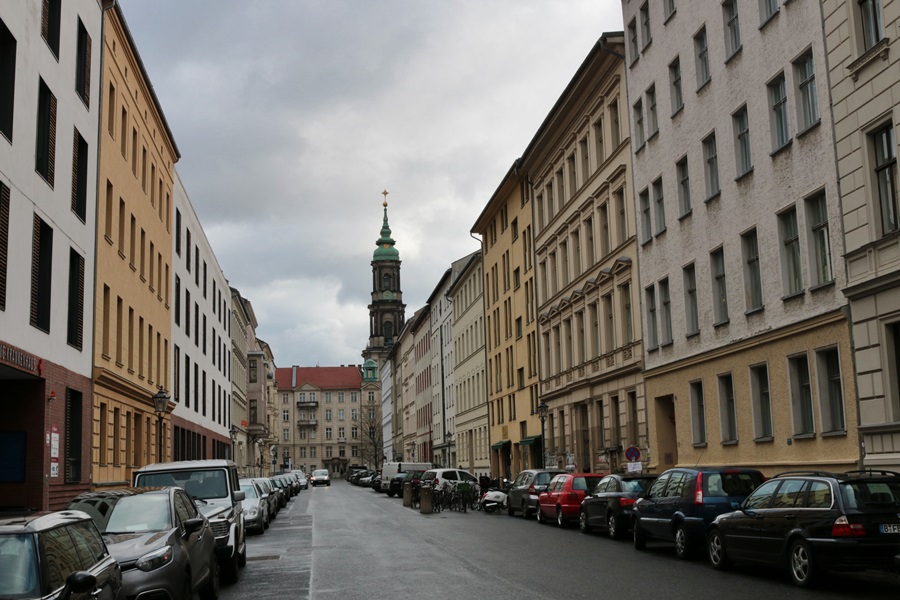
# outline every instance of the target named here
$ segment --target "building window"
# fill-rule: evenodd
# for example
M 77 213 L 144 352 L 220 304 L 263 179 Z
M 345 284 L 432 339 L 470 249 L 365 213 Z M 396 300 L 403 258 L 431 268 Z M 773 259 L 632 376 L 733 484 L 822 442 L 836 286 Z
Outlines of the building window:
M 676 173 L 678 184 L 678 192 L 679 212 L 680 216 L 684 216 L 690 213 L 692 209 L 690 190 L 690 180 L 687 156 L 676 162 Z
M 750 372 L 751 398 L 752 396 L 754 422 L 755 426 L 755 439 L 760 440 L 767 440 L 773 438 L 772 413 L 767 366 L 764 364 L 751 367 Z
M 11 142 L 13 138 L 16 60 L 16 40 L 1 19 L 0 22 L 0 133 Z
M 41 30 L 41 35 L 47 43 L 54 56 L 59 57 L 61 13 L 61 4 L 62 0 L 44 0 L 42 9 Z
M 657 105 L 655 89 L 655 84 L 646 91 L 646 97 L 648 108 L 647 137 L 650 138 L 658 133 L 658 120 Z
M 861 20 L 864 51 L 868 50 L 877 44 L 883 37 L 883 26 L 881 6 L 880 0 L 857 0 L 858 2 Z
M 65 457 L 64 470 L 64 479 L 66 483 L 78 483 L 81 479 L 81 464 L 83 452 L 82 443 L 82 437 L 83 397 L 82 392 L 67 388 L 65 401 L 64 432 L 65 437 L 64 444 Z
M 896 150 L 892 123 L 875 132 L 872 136 L 875 152 L 875 176 L 880 207 L 881 227 L 883 236 L 892 233 L 900 228 L 898 221 L 898 210 L 896 178 L 897 172 Z
M 283 410 L 282 413 L 282 421 L 285 422 L 289 422 L 290 420 L 290 414 L 289 410 Z
M 695 381 L 690 383 L 691 418 L 692 422 L 692 434 L 693 444 L 698 445 L 706 444 L 707 439 L 706 430 L 706 420 L 704 394 L 703 390 L 702 381 Z
M 757 233 L 755 228 L 742 236 L 742 242 L 744 258 L 744 279 L 747 311 L 750 312 L 763 308 L 763 298 L 761 286 L 761 277 Z
M 699 322 L 697 292 L 695 268 L 693 264 L 683 267 L 684 294 L 685 296 L 685 308 L 686 334 L 689 336 L 699 333 Z
M 639 44 L 637 30 L 637 24 L 635 19 L 633 19 L 628 25 L 628 37 L 629 49 L 631 57 L 631 63 L 633 64 L 639 57 Z
M 706 194 L 708 200 L 720 193 L 717 157 L 717 150 L 715 132 L 702 141 L 705 163 L 705 174 Z
M 667 20 L 674 14 L 676 9 L 675 4 L 675 0 L 664 0 L 663 5 L 664 3 L 664 18 Z
M 782 258 L 784 290 L 787 297 L 802 292 L 802 281 L 800 259 L 800 245 L 796 209 L 790 208 L 778 216 L 782 239 Z
M 741 40 L 738 13 L 737 0 L 725 0 L 722 4 L 725 29 L 726 60 L 732 56 L 741 49 Z
M 332 409 L 326 409 L 325 412 L 325 420 L 327 421 L 331 421 L 332 419 Z
M 73 160 L 72 181 L 71 210 L 80 218 L 82 222 L 86 221 L 88 170 L 88 146 L 86 141 L 82 137 L 76 128 L 73 135 Z
M 633 324 L 631 304 L 631 299 L 630 284 L 627 283 L 620 286 L 620 294 L 622 318 L 623 340 L 623 344 L 630 344 L 633 340 Z
M 248 383 L 256 383 L 258 379 L 257 370 L 257 360 L 249 360 L 248 379 Z
M 810 236 L 812 240 L 811 255 L 811 263 L 814 268 L 815 284 L 820 285 L 833 281 L 832 266 L 830 248 L 830 237 L 825 193 L 823 193 L 807 200 L 807 220 L 811 229 Z
M 31 288 L 30 319 L 31 325 L 46 332 L 50 332 L 51 291 L 52 275 L 52 261 L 53 229 L 38 216 L 34 214 L 33 221 L 33 236 L 32 259 Z
M 763 25 L 778 12 L 778 4 L 777 0 L 759 0 L 760 8 L 760 20 Z
M 772 136 L 773 151 L 783 147 L 790 141 L 790 135 L 787 106 L 787 102 L 785 78 L 782 73 L 768 85 L 769 98 L 771 107 L 770 120 L 770 124 Z
M 645 143 L 643 108 L 642 101 L 638 100 L 633 106 L 633 116 L 635 140 L 636 143 L 635 148 L 640 149 Z
M 649 190 L 646 189 L 639 193 L 639 202 L 641 213 L 642 243 L 646 243 L 652 239 L 652 229 L 651 214 Z
M 733 386 L 732 376 L 730 373 L 718 376 L 718 384 L 720 412 L 721 439 L 723 443 L 735 443 L 738 439 L 735 400 Z
M 653 199 L 655 207 L 656 225 L 656 233 L 657 235 L 665 231 L 666 227 L 665 210 L 663 191 L 663 183 L 661 177 L 652 183 Z
M 711 76 L 709 61 L 707 36 L 705 26 L 694 36 L 695 57 L 697 78 L 697 88 L 700 89 L 710 80 Z
M 751 171 L 753 167 L 752 163 L 750 142 L 748 113 L 746 107 L 746 105 L 733 114 L 733 124 L 735 139 L 736 167 L 738 177 L 746 174 Z
M 88 107 L 90 105 L 91 63 L 91 38 L 79 17 L 78 21 L 75 87 L 76 92 Z
M 620 188 L 614 193 L 616 200 L 617 222 L 617 229 L 619 237 L 619 243 L 624 244 L 627 240 L 629 236 L 628 227 L 627 211 L 624 188 Z
M 37 118 L 37 129 L 35 157 L 35 169 L 52 188 L 54 184 L 55 166 L 55 147 L 57 100 L 42 79 L 40 79 L 39 88 Z
M 608 203 L 602 203 L 599 209 L 600 217 L 600 251 L 601 257 L 605 257 L 611 252 L 611 239 L 609 223 L 609 210 Z
M 67 317 L 67 343 L 81 351 L 83 343 L 84 298 L 85 258 L 70 248 Z M 117 326 L 121 332 L 122 323 L 118 323 Z
M 725 267 L 724 256 L 724 250 L 721 248 L 711 253 L 711 269 L 712 275 L 713 297 L 715 325 L 720 325 L 728 322 L 729 317 L 728 315 L 727 292 Z
M 603 133 L 603 117 L 601 116 L 594 124 L 593 131 L 594 129 L 594 135 L 596 158 L 597 168 L 599 168 L 605 160 L 604 136 Z
M 845 431 L 846 427 L 844 411 L 843 388 L 838 350 L 835 346 L 824 350 L 816 351 L 817 371 L 819 375 L 818 388 L 820 392 L 820 408 L 822 416 L 822 432 L 832 432 Z
M 812 396 L 808 360 L 807 356 L 803 354 L 789 359 L 789 372 L 791 391 L 791 400 L 793 419 L 793 435 L 807 435 L 815 433 L 815 428 L 813 415 Z
M 671 306 L 669 284 L 668 277 L 659 282 L 660 321 L 661 331 L 661 344 L 665 345 L 673 343 Z
M 613 101 L 609 106 L 611 137 L 613 148 L 617 148 L 621 142 L 621 132 L 620 125 L 619 106 L 618 101 Z
M 7 270 L 9 249 L 10 200 L 10 189 L 0 181 L 0 310 L 6 311 Z
M 673 115 L 683 108 L 683 100 L 681 74 L 680 64 L 680 60 L 677 56 L 674 61 L 669 66 L 670 90 L 672 107 L 671 108 Z
M 641 35 L 643 42 L 643 48 L 646 48 L 650 43 L 652 41 L 650 28 L 649 5 L 648 7 L 649 2 L 645 2 L 639 10 L 641 27 Z
M 652 350 L 658 347 L 657 309 L 656 302 L 656 292 L 652 285 L 645 289 L 645 294 L 647 309 L 647 324 L 648 328 L 647 335 L 648 349 Z
M 795 76 L 797 83 L 798 113 L 801 130 L 805 130 L 819 121 L 820 117 L 818 109 L 817 96 L 815 81 L 815 72 L 812 51 L 808 51 L 800 60 L 794 62 Z

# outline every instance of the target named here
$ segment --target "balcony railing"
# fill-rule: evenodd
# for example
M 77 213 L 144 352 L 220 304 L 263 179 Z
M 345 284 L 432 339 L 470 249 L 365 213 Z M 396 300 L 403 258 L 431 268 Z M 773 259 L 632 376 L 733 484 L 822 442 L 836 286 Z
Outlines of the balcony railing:
M 339 437 L 338 436 L 337 441 L 339 444 L 346 444 L 347 442 L 347 438 L 345 437 Z
M 299 418 L 297 422 L 298 427 L 313 427 L 317 426 L 317 418 Z
M 317 400 L 299 400 L 295 403 L 298 409 L 309 408 L 315 408 L 319 405 Z

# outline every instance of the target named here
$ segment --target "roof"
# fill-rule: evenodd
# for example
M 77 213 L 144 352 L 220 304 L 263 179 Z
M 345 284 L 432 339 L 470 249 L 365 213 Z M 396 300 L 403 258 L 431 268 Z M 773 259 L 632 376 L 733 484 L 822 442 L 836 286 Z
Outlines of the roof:
M 276 369 L 276 385 L 279 390 L 286 389 L 295 389 L 308 384 L 316 388 L 324 390 L 335 390 L 360 389 L 362 382 L 362 374 L 356 365 L 342 366 L 327 367 L 303 367 L 295 366 Z
M 83 521 L 91 521 L 91 516 L 79 510 L 64 510 L 55 512 L 37 512 L 15 516 L 0 518 L 0 534 L 9 533 L 32 533 L 49 529 L 68 523 Z
M 233 461 L 224 459 L 206 459 L 204 460 L 189 460 L 150 464 L 140 468 L 134 473 L 159 472 L 164 472 L 216 468 L 237 467 Z

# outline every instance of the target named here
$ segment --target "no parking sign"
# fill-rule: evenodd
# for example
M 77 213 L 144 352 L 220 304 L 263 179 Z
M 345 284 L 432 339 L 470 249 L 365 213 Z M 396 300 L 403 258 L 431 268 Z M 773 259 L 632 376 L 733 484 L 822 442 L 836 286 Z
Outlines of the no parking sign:
M 625 456 L 628 461 L 633 462 L 640 461 L 641 453 L 639 448 L 635 446 L 629 446 L 625 451 Z

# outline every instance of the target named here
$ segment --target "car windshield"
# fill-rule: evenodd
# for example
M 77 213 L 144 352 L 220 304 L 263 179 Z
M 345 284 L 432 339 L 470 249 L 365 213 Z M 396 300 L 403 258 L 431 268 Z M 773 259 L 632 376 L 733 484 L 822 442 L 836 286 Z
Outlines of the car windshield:
M 5 598 L 25 597 L 32 598 L 40 596 L 36 566 L 37 562 L 35 554 L 35 550 L 32 536 L 25 534 L 15 534 L 13 535 L 0 535 L 0 597 Z
M 848 508 L 862 512 L 878 512 L 889 511 L 893 512 L 900 508 L 900 481 L 874 481 L 860 480 L 843 482 L 840 484 L 841 493 Z
M 205 500 L 209 499 L 228 498 L 229 492 L 225 469 L 201 469 L 203 470 L 150 473 L 141 473 L 138 477 L 137 486 L 170 486 L 175 485 L 181 487 L 193 497 Z
M 648 489 L 652 480 L 646 479 L 623 479 L 622 482 L 624 491 L 628 493 L 640 493 Z
M 245 493 L 245 497 L 249 499 L 252 498 L 259 498 L 255 487 L 251 484 L 247 483 L 248 484 L 241 484 L 241 490 Z
M 68 508 L 84 511 L 91 516 L 99 531 L 104 534 L 129 533 L 140 533 L 172 529 L 168 494 L 154 493 L 126 496 L 99 497 L 76 500 L 69 504 Z
M 313 476 L 316 477 L 324 477 L 328 475 L 328 471 L 326 470 L 317 470 L 313 472 Z

